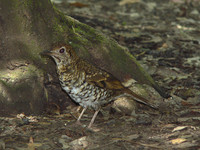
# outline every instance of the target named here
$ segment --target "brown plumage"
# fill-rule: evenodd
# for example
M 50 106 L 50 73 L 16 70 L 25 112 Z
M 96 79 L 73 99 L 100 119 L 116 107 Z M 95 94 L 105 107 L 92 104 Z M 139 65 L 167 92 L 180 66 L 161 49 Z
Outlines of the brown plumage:
M 83 60 L 77 56 L 75 52 L 71 47 L 67 45 L 56 47 L 49 51 L 44 51 L 40 54 L 51 56 L 54 60 L 56 64 L 57 68 L 57 72 L 59 76 L 60 83 L 62 87 L 68 94 L 72 99 L 84 107 L 84 108 L 79 117 L 77 121 L 79 122 L 83 114 L 87 108 L 92 108 L 96 111 L 88 127 L 90 128 L 92 125 L 101 107 L 120 97 L 124 96 L 128 96 L 139 102 L 154 108 L 147 100 L 140 96 L 136 94 L 127 88 L 125 88 L 119 80 L 109 73 Z

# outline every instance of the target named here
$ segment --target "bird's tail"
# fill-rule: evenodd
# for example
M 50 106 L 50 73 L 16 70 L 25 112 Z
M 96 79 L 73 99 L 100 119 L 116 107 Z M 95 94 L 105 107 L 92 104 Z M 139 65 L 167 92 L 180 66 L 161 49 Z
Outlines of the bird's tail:
M 128 89 L 126 89 L 125 92 L 126 92 L 125 95 L 128 94 L 126 95 L 132 98 L 136 101 L 143 104 L 148 106 L 156 110 L 157 110 L 159 109 L 155 106 L 151 104 L 150 104 L 149 100 L 146 99 L 141 96 L 138 95 L 132 91 Z

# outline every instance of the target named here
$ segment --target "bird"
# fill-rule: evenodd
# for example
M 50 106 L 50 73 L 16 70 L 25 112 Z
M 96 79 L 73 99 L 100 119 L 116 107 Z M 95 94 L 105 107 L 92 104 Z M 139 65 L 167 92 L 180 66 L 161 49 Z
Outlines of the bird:
M 149 101 L 141 96 L 138 95 L 126 87 L 124 87 L 120 80 L 119 80 L 110 73 L 94 65 L 83 59 L 78 56 L 73 48 L 68 44 L 59 44 L 61 45 L 54 46 L 49 50 L 45 50 L 40 53 L 40 55 L 45 56 L 52 57 L 56 65 L 58 77 L 62 88 L 70 97 L 74 101 L 83 107 L 83 109 L 78 118 L 76 122 L 80 124 L 80 120 L 87 108 L 95 109 L 95 112 L 87 128 L 91 128 L 93 124 L 98 113 L 102 107 L 112 102 L 118 98 L 126 96 L 126 97 L 130 97 L 134 100 L 138 102 L 146 105 L 154 109 L 158 108 L 149 103 Z

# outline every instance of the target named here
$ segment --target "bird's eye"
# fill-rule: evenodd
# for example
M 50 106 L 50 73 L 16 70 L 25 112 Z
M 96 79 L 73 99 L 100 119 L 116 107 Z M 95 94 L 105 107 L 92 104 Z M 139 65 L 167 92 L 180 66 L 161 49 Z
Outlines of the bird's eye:
M 61 53 L 63 53 L 65 50 L 66 49 L 62 48 L 58 51 Z

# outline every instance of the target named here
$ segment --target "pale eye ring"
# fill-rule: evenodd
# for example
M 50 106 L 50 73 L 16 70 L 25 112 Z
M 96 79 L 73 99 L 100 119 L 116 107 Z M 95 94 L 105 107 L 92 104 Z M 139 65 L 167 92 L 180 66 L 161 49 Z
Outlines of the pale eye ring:
M 62 47 L 59 51 L 60 53 L 64 53 L 65 49 L 63 48 Z

